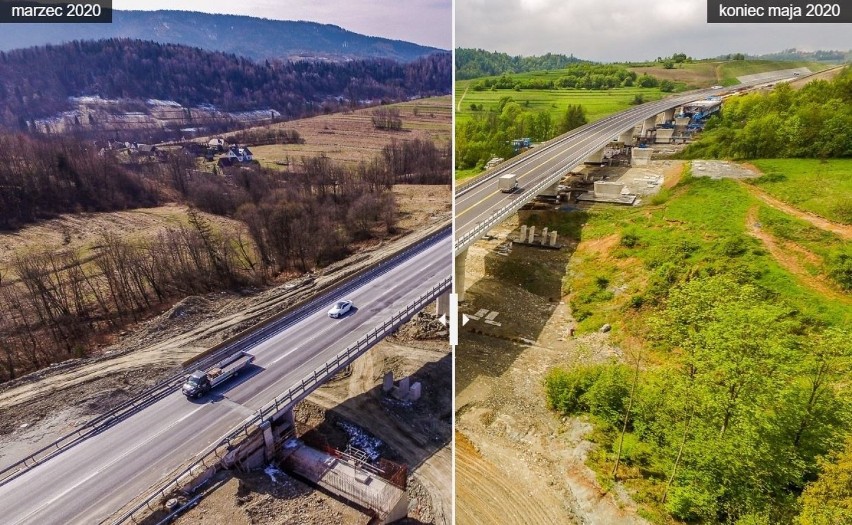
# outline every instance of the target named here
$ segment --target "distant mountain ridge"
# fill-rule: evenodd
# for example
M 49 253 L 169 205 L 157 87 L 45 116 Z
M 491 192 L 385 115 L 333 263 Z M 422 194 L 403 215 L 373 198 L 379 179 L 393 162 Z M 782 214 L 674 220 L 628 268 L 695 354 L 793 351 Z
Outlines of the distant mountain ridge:
M 404 62 L 408 62 L 441 50 L 408 42 L 358 34 L 333 25 L 301 21 L 284 21 L 233 15 L 213 14 L 185 11 L 113 11 L 113 24 L 5 24 L 0 35 L 0 51 L 50 44 L 59 44 L 76 40 L 97 40 L 113 38 L 131 38 L 197 47 L 207 50 L 231 53 L 257 60 L 280 58 L 292 59 L 309 58 L 323 58 L 336 61 L 352 59 L 383 58 Z
M 44 127 L 36 122 L 44 119 L 69 121 L 82 129 L 96 127 L 104 122 L 103 111 L 122 116 L 149 114 L 155 106 L 174 106 L 179 113 L 186 113 L 184 125 L 192 127 L 195 119 L 207 120 L 212 111 L 238 113 L 262 111 L 271 118 L 291 119 L 348 108 L 451 93 L 452 61 L 450 52 L 437 53 L 403 64 L 389 59 L 369 59 L 340 62 L 318 61 L 253 60 L 233 54 L 180 45 L 128 39 L 107 39 L 96 41 L 80 41 L 0 52 L 0 127 L 23 130 Z M 190 108 L 204 110 L 194 116 Z

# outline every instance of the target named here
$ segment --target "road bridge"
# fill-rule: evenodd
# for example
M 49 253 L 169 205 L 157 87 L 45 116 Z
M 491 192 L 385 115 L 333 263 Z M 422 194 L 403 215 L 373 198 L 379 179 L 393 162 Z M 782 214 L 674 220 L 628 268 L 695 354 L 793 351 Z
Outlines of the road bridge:
M 654 129 L 658 116 L 671 121 L 677 108 L 691 102 L 793 77 L 789 70 L 772 75 L 767 75 L 755 81 L 727 88 L 720 87 L 698 90 L 639 105 L 578 128 L 542 144 L 493 170 L 459 186 L 456 191 L 455 212 L 455 289 L 460 301 L 464 299 L 464 277 L 467 249 L 496 225 L 508 218 L 540 194 L 553 191 L 564 175 L 587 160 L 600 162 L 605 147 L 612 141 L 620 141 L 631 145 L 635 128 L 642 123 L 642 136 Z M 512 193 L 502 193 L 497 186 L 497 178 L 510 172 L 517 176 L 519 190 Z
M 248 337 L 232 351 L 246 350 L 256 356 L 253 367 L 196 402 L 188 401 L 176 388 L 134 413 L 49 459 L 10 478 L 0 488 L 1 521 L 5 524 L 45 524 L 98 523 L 139 495 L 145 493 L 221 440 L 231 430 L 257 418 L 258 410 L 271 415 L 290 409 L 292 405 L 412 316 L 423 306 L 449 290 L 451 282 L 451 232 L 447 229 L 387 265 L 347 286 L 345 297 L 353 300 L 356 310 L 339 320 L 327 318 L 326 311 L 338 297 L 324 296 L 309 308 L 298 312 L 295 319 L 282 318 L 279 331 L 266 329 L 262 338 Z M 287 398 L 291 405 L 269 406 L 281 393 L 297 391 Z

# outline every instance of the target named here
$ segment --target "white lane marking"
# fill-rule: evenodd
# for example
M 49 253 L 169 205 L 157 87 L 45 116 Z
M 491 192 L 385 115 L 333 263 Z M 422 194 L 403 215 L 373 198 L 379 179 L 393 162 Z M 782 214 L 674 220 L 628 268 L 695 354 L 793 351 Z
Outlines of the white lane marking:
M 156 434 L 129 450 L 101 468 L 78 482 L 72 486 L 33 510 L 22 518 L 18 523 L 23 523 L 28 519 L 54 503 L 87 482 L 91 479 L 97 476 L 114 465 L 168 431 L 195 413 L 204 408 L 204 404 L 174 422 Z

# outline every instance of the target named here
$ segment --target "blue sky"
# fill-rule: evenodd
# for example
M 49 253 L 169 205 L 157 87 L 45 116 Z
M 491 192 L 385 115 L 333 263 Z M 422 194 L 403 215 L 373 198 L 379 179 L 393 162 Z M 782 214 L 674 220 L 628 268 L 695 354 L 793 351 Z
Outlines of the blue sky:
M 282 20 L 301 20 L 333 24 L 358 33 L 395 39 L 446 49 L 452 48 L 452 0 L 289 0 L 285 1 L 265 0 L 145 0 L 114 0 L 113 7 L 119 10 L 155 10 L 166 9 L 243 15 Z

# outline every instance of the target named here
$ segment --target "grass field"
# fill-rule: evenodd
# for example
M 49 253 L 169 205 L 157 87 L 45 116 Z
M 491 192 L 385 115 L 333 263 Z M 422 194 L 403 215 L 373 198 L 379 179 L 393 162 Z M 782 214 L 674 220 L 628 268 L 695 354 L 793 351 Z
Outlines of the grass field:
M 815 72 L 831 67 L 833 65 L 819 62 L 793 61 L 748 60 L 744 61 L 704 61 L 678 64 L 672 69 L 667 69 L 656 63 L 652 63 L 645 66 L 636 66 L 628 68 L 640 75 L 644 73 L 663 79 L 684 83 L 691 88 L 702 88 L 717 84 L 733 85 L 739 82 L 735 79 L 740 76 L 779 70 L 806 67 Z
M 830 220 L 845 224 L 852 224 L 852 159 L 834 159 L 823 161 L 815 159 L 766 159 L 751 162 L 765 175 L 754 181 L 756 185 L 771 195 L 800 209 L 811 212 Z
M 665 95 L 658 88 L 621 88 L 597 91 L 581 89 L 529 90 L 513 91 L 515 90 L 478 91 L 468 90 L 471 81 L 458 81 L 455 88 L 457 109 L 456 114 L 457 122 L 462 122 L 473 117 L 476 113 L 486 113 L 490 109 L 496 109 L 499 99 L 507 95 L 527 109 L 534 112 L 549 111 L 555 122 L 564 113 L 567 106 L 573 104 L 581 104 L 586 110 L 587 117 L 590 122 L 603 118 L 608 115 L 628 108 L 636 95 L 642 95 L 645 101 L 658 100 Z M 470 104 L 482 105 L 482 111 L 473 111 Z
M 804 316 L 837 326 L 852 322 L 852 309 L 812 289 L 781 266 L 758 240 L 747 234 L 747 214 L 760 203 L 735 181 L 689 177 L 676 187 L 666 204 L 637 208 L 619 208 L 604 206 L 593 208 L 583 229 L 583 241 L 571 261 L 563 288 L 571 297 L 571 303 L 580 331 L 593 332 L 606 322 L 625 329 L 629 323 L 637 323 L 642 311 L 634 308 L 655 303 L 670 283 L 687 275 L 723 272 L 744 276 L 775 293 Z M 831 243 L 832 236 L 824 236 L 817 232 L 811 232 L 807 247 L 817 254 L 827 253 L 828 246 L 814 246 L 815 243 Z

